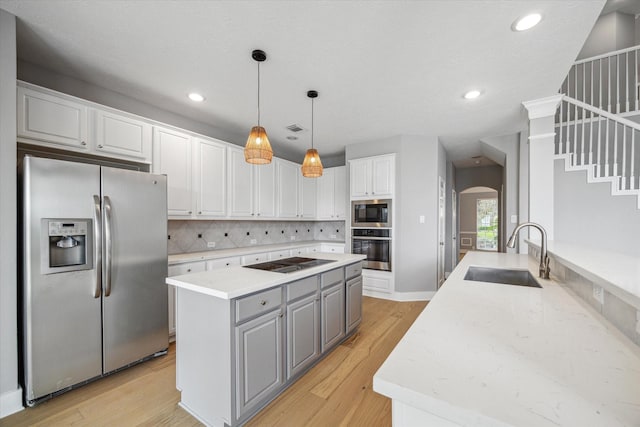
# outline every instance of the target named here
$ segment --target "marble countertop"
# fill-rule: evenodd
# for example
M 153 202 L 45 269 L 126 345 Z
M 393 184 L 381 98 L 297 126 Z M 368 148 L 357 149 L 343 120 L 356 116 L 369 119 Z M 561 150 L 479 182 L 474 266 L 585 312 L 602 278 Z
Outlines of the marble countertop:
M 321 244 L 340 244 L 344 245 L 345 241 L 335 240 L 322 241 L 318 240 L 312 240 L 308 241 L 300 241 L 281 244 L 263 245 L 237 248 L 186 253 L 170 255 L 168 257 L 168 265 L 173 265 L 191 262 L 224 258 L 257 253 L 267 252 L 313 246 Z
M 583 276 L 640 310 L 640 258 L 632 256 L 603 251 L 579 245 L 552 241 L 548 241 L 547 250 L 550 256 L 558 259 L 558 261 Z M 541 241 L 527 238 L 527 243 L 539 249 Z
M 374 376 L 374 390 L 390 398 L 461 425 L 492 426 L 638 426 L 640 422 L 640 349 L 595 311 L 553 280 L 539 280 L 543 289 L 463 280 L 468 267 L 472 265 L 527 269 L 537 276 L 537 262 L 526 255 L 495 253 L 469 252 L 450 276 Z
M 333 262 L 292 273 L 280 273 L 248 268 L 240 266 L 236 266 L 177 276 L 170 277 L 165 280 L 167 284 L 224 299 L 232 299 L 306 277 L 315 275 L 330 270 L 366 259 L 365 255 L 322 253 L 314 253 L 312 258 L 333 260 Z

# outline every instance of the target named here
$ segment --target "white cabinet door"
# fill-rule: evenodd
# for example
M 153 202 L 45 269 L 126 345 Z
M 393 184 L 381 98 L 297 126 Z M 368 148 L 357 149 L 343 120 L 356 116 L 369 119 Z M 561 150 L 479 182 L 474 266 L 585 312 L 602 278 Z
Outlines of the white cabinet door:
M 273 161 L 272 163 L 264 165 L 254 165 L 255 185 L 254 183 L 255 195 L 255 201 L 256 205 L 255 212 L 256 216 L 263 219 L 276 217 L 276 168 Z
M 230 257 L 228 258 L 223 258 L 211 260 L 206 261 L 206 271 L 222 268 L 228 268 L 234 266 L 241 265 L 241 257 Z
M 192 208 L 191 139 L 190 135 L 162 127 L 154 127 L 153 148 L 153 172 L 167 175 L 168 216 L 191 216 Z
M 341 253 L 345 253 L 345 244 L 333 243 L 322 243 L 321 246 L 321 252 Z
M 230 147 L 228 149 L 228 167 L 229 171 L 228 175 L 229 183 L 228 189 L 229 207 L 229 216 L 236 217 L 250 217 L 255 216 L 254 207 L 254 198 L 253 189 L 254 181 L 252 165 L 245 161 L 243 149 Z
M 195 152 L 194 161 L 195 169 L 194 177 L 196 200 L 196 214 L 200 217 L 222 217 L 226 216 L 226 207 L 227 197 L 226 192 L 227 170 L 227 152 L 226 144 L 208 140 L 200 139 L 195 139 Z
M 87 151 L 89 147 L 87 141 L 88 115 L 86 106 L 61 97 L 43 93 L 19 86 L 17 90 L 17 136 L 42 141 L 62 146 L 67 149 L 71 148 L 77 151 Z
M 335 175 L 332 169 L 325 169 L 322 176 L 317 179 L 317 215 L 318 219 L 334 219 L 334 195 Z
M 317 212 L 317 194 L 316 190 L 317 178 L 308 178 L 304 177 L 300 174 L 298 174 L 298 187 L 299 191 L 298 202 L 298 217 L 303 218 L 316 218 Z
M 377 198 L 384 196 L 392 196 L 394 191 L 393 185 L 394 179 L 394 156 L 379 156 L 381 157 L 376 157 L 371 160 L 371 178 L 372 182 L 371 187 L 371 195 Z
M 95 149 L 97 154 L 107 155 L 112 154 L 129 158 L 135 161 L 151 162 L 152 128 L 150 124 L 124 115 L 118 114 L 96 108 L 93 112 L 93 117 L 95 129 Z
M 344 292 L 345 288 L 344 282 L 341 282 L 327 289 L 323 290 L 321 294 L 321 348 L 323 353 L 335 344 L 340 341 L 345 334 L 345 296 Z
M 346 173 L 346 167 L 344 166 L 332 168 L 334 175 L 334 217 L 337 219 L 346 219 L 346 196 L 347 198 L 346 190 L 347 186 Z
M 298 214 L 298 191 L 297 187 L 299 168 L 296 164 L 277 158 L 276 163 L 278 179 L 278 218 L 296 218 Z
M 350 160 L 350 191 L 351 197 L 361 197 L 368 196 L 370 191 L 369 187 L 370 185 L 370 170 L 371 164 L 369 159 Z
M 311 363 L 319 357 L 320 353 L 319 343 L 320 325 L 320 303 L 317 294 L 312 294 L 301 300 L 287 306 L 287 380 L 304 370 Z

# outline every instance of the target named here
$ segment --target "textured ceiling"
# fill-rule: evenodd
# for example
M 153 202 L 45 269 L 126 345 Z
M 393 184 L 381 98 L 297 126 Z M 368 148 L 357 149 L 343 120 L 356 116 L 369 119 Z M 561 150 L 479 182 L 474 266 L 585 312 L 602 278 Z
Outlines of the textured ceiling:
M 238 144 L 256 120 L 256 66 L 249 53 L 257 47 L 266 51 L 269 59 L 262 64 L 262 120 L 277 153 L 279 148 L 303 152 L 310 144 L 309 132 L 300 132 L 298 142 L 285 139 L 291 133 L 284 127 L 294 123 L 310 129 L 310 104 L 305 91 L 316 88 L 320 95 L 315 102 L 315 143 L 322 155 L 339 155 L 346 145 L 404 134 L 438 136 L 447 149 L 475 143 L 482 137 L 515 133 L 527 127 L 521 101 L 548 96 L 556 92 L 602 9 L 604 0 L 550 1 L 97 1 L 0 1 L 0 7 L 18 16 L 18 52 L 21 59 L 195 119 L 238 135 Z M 516 33 L 509 28 L 515 19 L 532 11 L 542 12 L 545 20 L 531 31 Z M 480 88 L 484 95 L 473 101 L 465 101 L 461 95 L 471 88 Z M 190 91 L 199 91 L 208 99 L 197 106 L 185 97 Z

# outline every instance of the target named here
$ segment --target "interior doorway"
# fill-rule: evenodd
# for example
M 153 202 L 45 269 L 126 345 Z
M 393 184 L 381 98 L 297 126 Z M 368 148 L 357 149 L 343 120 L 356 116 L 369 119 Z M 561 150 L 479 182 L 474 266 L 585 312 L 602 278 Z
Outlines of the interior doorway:
M 459 203 L 459 242 L 460 248 L 459 257 L 462 258 L 469 250 L 490 251 L 498 251 L 500 239 L 500 210 L 499 195 L 497 190 L 487 187 L 472 187 L 460 192 Z

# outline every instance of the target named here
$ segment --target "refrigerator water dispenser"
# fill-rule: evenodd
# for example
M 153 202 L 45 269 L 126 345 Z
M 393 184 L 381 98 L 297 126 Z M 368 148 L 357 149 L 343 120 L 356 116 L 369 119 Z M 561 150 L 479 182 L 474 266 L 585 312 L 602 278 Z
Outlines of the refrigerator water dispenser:
M 42 257 L 41 269 L 42 274 L 49 274 L 89 269 L 93 268 L 92 257 L 91 231 L 92 219 L 42 219 L 42 226 L 43 235 L 42 244 Z

